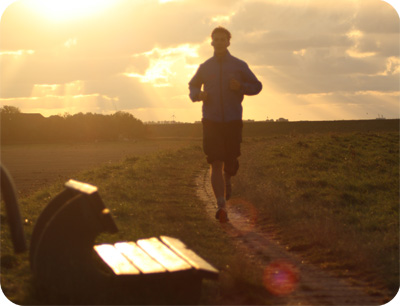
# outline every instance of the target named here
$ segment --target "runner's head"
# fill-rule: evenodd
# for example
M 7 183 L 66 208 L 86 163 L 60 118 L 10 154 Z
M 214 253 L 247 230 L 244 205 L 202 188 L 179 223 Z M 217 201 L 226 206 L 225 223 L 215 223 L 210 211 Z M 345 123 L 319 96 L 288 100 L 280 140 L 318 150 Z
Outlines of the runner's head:
M 231 34 L 228 30 L 222 27 L 218 27 L 213 30 L 213 31 L 211 35 L 212 40 L 211 44 L 214 48 L 216 54 L 222 54 L 226 53 L 227 49 L 228 48 L 230 44 Z
M 216 28 L 212 31 L 211 36 L 211 38 L 214 39 L 214 34 L 221 33 L 225 35 L 226 35 L 228 42 L 230 42 L 231 36 L 232 38 L 231 33 L 225 28 L 220 26 Z

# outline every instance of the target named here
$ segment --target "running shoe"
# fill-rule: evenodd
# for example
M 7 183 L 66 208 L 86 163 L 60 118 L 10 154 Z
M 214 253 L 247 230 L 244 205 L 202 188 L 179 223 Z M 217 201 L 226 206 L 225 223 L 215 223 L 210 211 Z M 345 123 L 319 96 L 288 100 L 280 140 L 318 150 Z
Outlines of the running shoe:
M 215 218 L 221 222 L 219 223 L 225 223 L 229 221 L 228 215 L 226 209 L 222 208 L 219 208 L 216 213 L 215 217 L 217 217 Z

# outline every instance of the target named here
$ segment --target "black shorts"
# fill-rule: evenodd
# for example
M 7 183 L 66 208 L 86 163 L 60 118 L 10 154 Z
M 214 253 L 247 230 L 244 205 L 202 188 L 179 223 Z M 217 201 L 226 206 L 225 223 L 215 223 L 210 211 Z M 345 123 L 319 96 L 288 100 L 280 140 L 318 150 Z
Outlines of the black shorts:
M 238 158 L 241 154 L 240 148 L 242 140 L 242 132 L 243 124 L 241 120 L 226 122 L 215 122 L 204 119 L 202 120 L 203 126 L 203 148 L 204 152 L 207 156 L 207 162 L 210 164 L 216 161 L 220 161 L 224 162 L 224 171 L 228 174 L 233 176 L 237 173 L 239 166 Z

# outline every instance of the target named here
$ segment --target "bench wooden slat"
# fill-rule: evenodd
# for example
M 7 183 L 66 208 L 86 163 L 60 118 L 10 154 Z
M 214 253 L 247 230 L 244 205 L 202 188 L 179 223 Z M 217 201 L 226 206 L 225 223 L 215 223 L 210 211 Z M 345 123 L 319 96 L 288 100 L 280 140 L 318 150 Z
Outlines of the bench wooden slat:
M 125 256 L 129 261 L 135 265 L 135 267 L 145 274 L 160 273 L 166 272 L 166 269 L 152 258 L 138 246 L 133 242 L 121 242 L 115 244 L 115 248 Z
M 70 179 L 69 181 L 65 183 L 65 187 L 68 188 L 73 189 L 82 193 L 87 194 L 92 194 L 98 191 L 98 188 L 95 186 Z
M 104 244 L 100 245 L 94 245 L 94 249 L 103 260 L 113 271 L 117 275 L 136 275 L 140 274 L 139 270 L 131 264 L 129 260 L 122 255 L 113 245 L 109 244 Z
M 193 251 L 188 249 L 186 245 L 178 239 L 166 236 L 160 236 L 161 240 L 177 254 L 180 256 L 196 269 L 202 272 L 207 276 L 211 278 L 217 278 L 219 271 L 215 268 L 202 258 Z
M 146 239 L 138 240 L 137 243 L 140 247 L 163 266 L 170 272 L 174 272 L 188 270 L 193 269 L 190 265 L 180 257 L 177 255 L 157 238 L 150 238 Z

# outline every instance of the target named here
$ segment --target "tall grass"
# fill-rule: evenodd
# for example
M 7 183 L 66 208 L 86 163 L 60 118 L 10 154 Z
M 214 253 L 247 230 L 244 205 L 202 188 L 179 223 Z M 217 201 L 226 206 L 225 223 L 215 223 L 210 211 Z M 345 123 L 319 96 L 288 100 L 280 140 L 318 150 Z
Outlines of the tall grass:
M 305 136 L 295 135 L 284 137 L 249 139 L 244 143 L 241 172 L 234 184 L 237 195 L 251 200 L 259 211 L 259 225 L 275 224 L 280 231 L 280 236 L 288 245 L 289 250 L 300 252 L 313 262 L 357 279 L 362 279 L 370 284 L 371 291 L 387 289 L 392 297 L 396 294 L 399 286 L 399 133 L 380 133 L 322 134 Z

